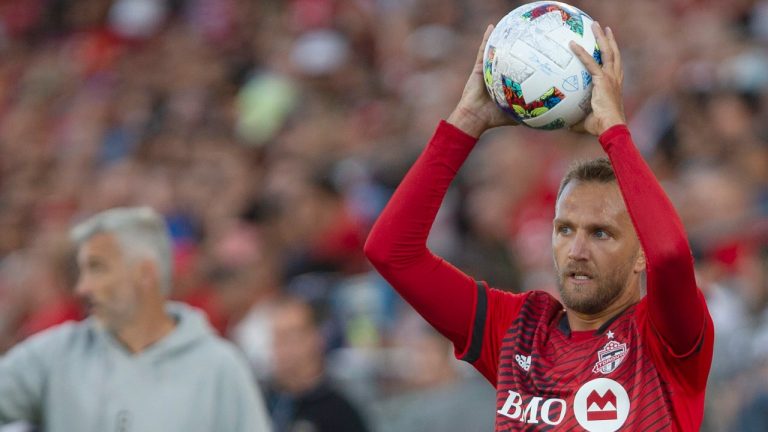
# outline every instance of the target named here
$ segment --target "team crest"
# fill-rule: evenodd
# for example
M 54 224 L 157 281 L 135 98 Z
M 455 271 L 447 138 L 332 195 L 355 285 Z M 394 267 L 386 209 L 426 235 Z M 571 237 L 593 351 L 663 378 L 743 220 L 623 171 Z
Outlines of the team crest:
M 597 373 L 608 374 L 617 369 L 627 354 L 628 350 L 626 343 L 621 343 L 615 340 L 611 340 L 597 353 L 598 359 L 593 368 L 593 373 Z

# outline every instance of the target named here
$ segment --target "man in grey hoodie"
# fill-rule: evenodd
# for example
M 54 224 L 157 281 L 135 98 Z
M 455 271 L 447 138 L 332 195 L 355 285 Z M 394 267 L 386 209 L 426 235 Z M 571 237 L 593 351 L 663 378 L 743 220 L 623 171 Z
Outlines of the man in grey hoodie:
M 77 292 L 90 306 L 90 317 L 81 323 L 67 323 L 39 334 L 16 346 L 0 359 L 0 425 L 24 420 L 49 432 L 255 432 L 271 430 L 261 396 L 245 362 L 233 346 L 215 335 L 201 314 L 184 305 L 166 301 L 172 282 L 171 242 L 163 219 L 150 208 L 118 208 L 99 213 L 73 228 L 71 235 L 78 247 L 77 259 L 80 270 Z

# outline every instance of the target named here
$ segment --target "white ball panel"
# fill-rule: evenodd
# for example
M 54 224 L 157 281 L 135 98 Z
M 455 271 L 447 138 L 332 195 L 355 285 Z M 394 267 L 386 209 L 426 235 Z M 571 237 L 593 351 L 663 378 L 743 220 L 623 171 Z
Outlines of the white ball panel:
M 567 46 L 572 39 L 591 53 L 596 47 L 595 37 L 591 30 L 592 19 L 574 7 L 556 2 L 536 2 L 518 7 L 502 19 L 492 33 L 485 51 L 484 60 L 488 58 L 490 46 L 495 48 L 495 57 L 492 63 L 489 91 L 498 105 L 508 111 L 512 111 L 505 97 L 502 75 L 518 83 L 523 98 L 516 97 L 518 116 L 523 115 L 522 122 L 532 127 L 550 126 L 551 122 L 562 119 L 564 127 L 580 121 L 589 109 L 589 100 L 591 92 L 591 78 L 584 67 Z M 522 16 L 529 11 L 544 5 L 556 5 L 564 8 L 568 15 L 579 14 L 583 35 L 574 32 L 559 10 L 548 11 L 530 20 Z M 550 92 L 553 86 L 556 90 L 554 95 L 539 101 L 545 93 Z M 562 97 L 556 104 L 557 97 Z

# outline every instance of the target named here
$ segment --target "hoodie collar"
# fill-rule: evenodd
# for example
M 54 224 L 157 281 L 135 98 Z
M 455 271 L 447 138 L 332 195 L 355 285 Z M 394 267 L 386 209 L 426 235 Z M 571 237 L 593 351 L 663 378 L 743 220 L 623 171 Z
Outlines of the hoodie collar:
M 180 302 L 167 301 L 166 306 L 166 312 L 174 319 L 176 326 L 169 334 L 141 352 L 131 355 L 112 333 L 108 331 L 93 317 L 87 318 L 86 323 L 98 338 L 127 355 L 138 357 L 149 357 L 154 358 L 167 356 L 186 349 L 196 344 L 214 333 L 207 320 L 200 311 Z

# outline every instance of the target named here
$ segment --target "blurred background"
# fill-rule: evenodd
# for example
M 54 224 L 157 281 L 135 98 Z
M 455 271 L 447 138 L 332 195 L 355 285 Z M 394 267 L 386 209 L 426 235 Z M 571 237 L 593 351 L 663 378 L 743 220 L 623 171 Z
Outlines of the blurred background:
M 166 216 L 175 242 L 176 282 L 173 298 L 204 309 L 216 329 L 243 349 L 265 389 L 281 375 L 274 358 L 296 355 L 316 358 L 374 431 L 492 431 L 494 390 L 470 368 L 453 359 L 450 345 L 428 328 L 370 267 L 361 252 L 367 231 L 441 118 L 447 117 L 460 95 L 486 25 L 495 22 L 522 2 L 450 0 L 0 0 L 0 353 L 34 333 L 83 314 L 71 291 L 77 274 L 66 232 L 74 221 L 113 206 L 150 205 Z M 655 0 L 619 2 L 570 1 L 615 31 L 624 58 L 626 108 L 635 140 L 682 216 L 695 254 L 698 282 L 708 299 L 717 334 L 704 431 L 768 430 L 768 0 Z M 573 134 L 512 128 L 486 134 L 450 191 L 430 237 L 431 248 L 473 276 L 514 292 L 541 288 L 556 294 L 549 243 L 554 199 L 560 177 L 572 160 L 601 154 L 596 139 Z M 275 302 L 287 293 L 311 306 L 321 337 L 320 349 L 292 351 L 275 338 Z

